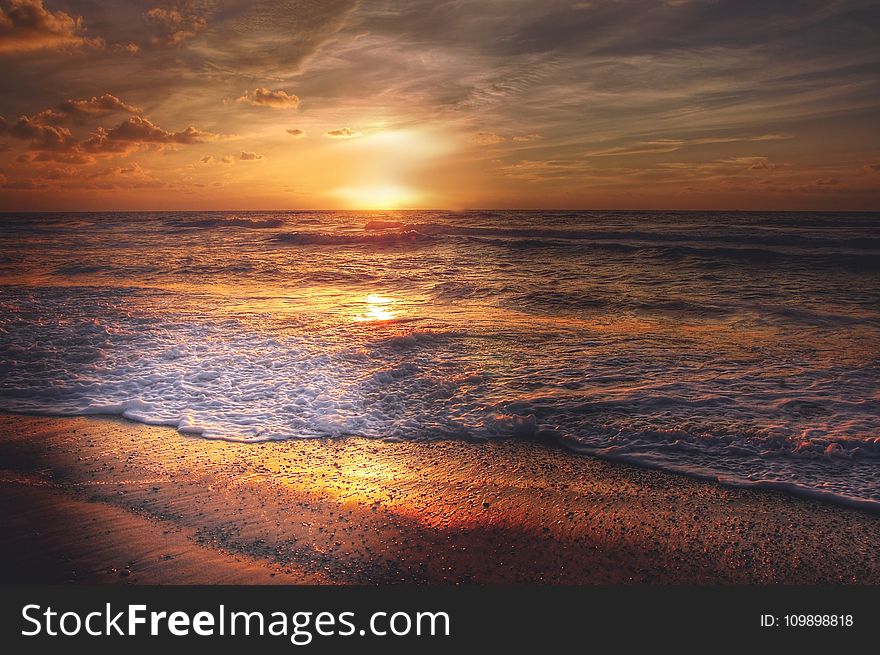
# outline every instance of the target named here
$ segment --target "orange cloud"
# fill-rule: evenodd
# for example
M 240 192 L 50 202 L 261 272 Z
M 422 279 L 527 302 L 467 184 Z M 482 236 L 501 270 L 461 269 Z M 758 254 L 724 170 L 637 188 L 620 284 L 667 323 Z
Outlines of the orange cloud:
M 207 25 L 204 17 L 173 7 L 166 8 L 160 7 L 154 7 L 146 12 L 147 17 L 161 32 L 161 36 L 153 39 L 154 43 L 162 41 L 168 45 L 178 45 L 188 39 L 193 37 Z
M 300 138 L 305 136 L 305 131 L 297 128 L 287 129 L 286 132 L 292 136 L 296 138 Z
M 62 102 L 57 107 L 58 111 L 71 116 L 84 115 L 92 115 L 106 113 L 110 113 L 116 111 L 136 114 L 140 114 L 141 110 L 124 102 L 117 97 L 108 93 L 99 96 L 80 100 L 73 99 Z
M 133 55 L 139 53 L 141 49 L 139 45 L 133 42 L 127 43 L 118 43 L 113 45 L 113 49 L 119 52 L 124 52 Z
M 326 132 L 325 136 L 329 138 L 339 139 L 343 139 L 356 138 L 362 136 L 360 132 L 354 131 L 347 127 L 331 130 Z
M 242 151 L 239 158 L 244 161 L 254 161 L 263 159 L 263 155 L 252 152 L 248 152 Z
M 515 136 L 511 139 L 515 142 L 530 142 L 539 140 L 543 138 L 542 134 L 534 133 L 528 134 Z
M 145 170 L 137 162 L 127 166 L 108 168 L 94 172 L 88 176 L 84 182 L 77 182 L 76 187 L 83 188 L 117 189 L 122 188 L 156 188 L 166 186 L 163 182 Z
M 289 94 L 282 90 L 274 91 L 264 87 L 260 87 L 251 91 L 247 91 L 236 100 L 240 102 L 247 102 L 255 106 L 262 106 L 277 109 L 294 109 L 298 107 L 300 103 L 300 99 L 297 95 Z
M 473 135 L 472 140 L 479 145 L 493 145 L 501 143 L 505 141 L 505 138 L 493 132 L 479 132 Z
M 86 46 L 101 47 L 105 44 L 102 39 L 90 39 L 83 36 L 83 17 L 74 17 L 62 11 L 53 12 L 46 9 L 41 0 L 7 0 L 6 7 L 0 8 L 0 53 L 7 53 L 49 49 L 73 48 Z

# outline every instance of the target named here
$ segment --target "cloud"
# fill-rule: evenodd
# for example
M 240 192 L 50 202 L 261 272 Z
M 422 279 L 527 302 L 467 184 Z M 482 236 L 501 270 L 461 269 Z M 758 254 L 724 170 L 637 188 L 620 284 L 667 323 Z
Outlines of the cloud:
M 81 148 L 88 152 L 97 153 L 114 153 L 127 152 L 145 145 L 189 145 L 201 143 L 218 137 L 217 135 L 202 131 L 191 126 L 180 132 L 170 132 L 155 125 L 146 118 L 138 116 L 132 116 L 115 127 L 109 130 L 99 127 L 90 138 L 80 144 Z
M 54 49 L 87 47 L 102 47 L 104 44 L 102 39 L 91 39 L 84 36 L 83 20 L 81 16 L 74 17 L 62 11 L 53 12 L 45 8 L 42 0 L 7 0 L 4 7 L 0 7 L 0 53 L 25 52 L 46 49 Z
M 286 132 L 295 138 L 303 138 L 306 134 L 304 130 L 296 128 L 288 129 L 287 128 Z
M 500 171 L 507 177 L 535 182 L 541 181 L 568 180 L 583 177 L 592 171 L 591 165 L 583 160 L 565 159 L 552 160 L 525 160 L 499 167 Z
M 472 141 L 479 145 L 493 145 L 501 143 L 505 141 L 505 137 L 499 135 L 493 132 L 478 132 L 472 136 Z
M 304 108 L 327 121 L 323 128 L 307 122 L 309 139 L 322 138 L 330 126 L 363 125 L 363 139 L 325 143 L 337 147 L 365 145 L 373 134 L 362 116 L 387 123 L 385 129 L 422 130 L 432 149 L 418 169 L 399 162 L 410 184 L 428 184 L 438 201 L 479 203 L 564 202 L 587 207 L 607 200 L 592 182 L 605 171 L 615 171 L 609 182 L 642 194 L 642 204 L 663 203 L 687 184 L 698 190 L 683 204 L 715 206 L 722 177 L 756 188 L 762 179 L 801 185 L 832 175 L 847 183 L 855 168 L 863 184 L 880 179 L 880 160 L 862 137 L 872 133 L 872 109 L 877 106 L 875 4 L 867 0 L 765 2 L 758 0 L 710 0 L 666 6 L 675 0 L 574 0 L 461 2 L 457 0 L 406 0 L 396 3 L 315 0 L 41 0 L 54 14 L 60 9 L 81 22 L 75 37 L 105 37 L 107 49 L 80 48 L 64 58 L 46 49 L 2 69 L 7 90 L 0 104 L 10 125 L 44 107 L 63 115 L 44 115 L 40 125 L 69 129 L 72 135 L 31 127 L 52 150 L 28 150 L 29 141 L 0 135 L 13 149 L 0 155 L 7 177 L 16 178 L 15 157 L 26 151 L 35 168 L 63 167 L 90 157 L 103 163 L 112 153 L 93 154 L 76 147 L 101 125 L 107 132 L 136 112 L 64 115 L 56 104 L 63 98 L 92 99 L 107 90 L 144 109 L 151 122 L 171 133 L 192 124 L 219 133 L 242 131 L 244 140 L 221 150 L 218 144 L 192 147 L 184 158 L 204 176 L 225 180 L 237 168 L 263 168 L 297 145 L 259 142 L 269 129 L 279 139 Z M 553 182 L 571 178 L 570 195 L 536 195 L 517 182 L 525 176 Z M 264 87 L 303 99 L 297 111 L 271 111 L 254 89 Z M 149 162 L 153 153 L 186 146 L 156 142 L 136 146 L 119 143 L 116 149 L 142 148 L 136 157 L 99 164 Z M 303 187 L 302 203 L 321 195 L 328 181 L 318 178 Z M 265 155 L 260 167 L 238 158 L 247 144 Z M 731 135 L 766 135 L 765 142 L 738 145 Z M 429 174 L 446 167 L 456 157 L 462 157 L 461 173 Z M 308 171 L 308 158 L 290 160 L 291 171 Z M 481 129 L 490 135 L 482 147 L 470 140 Z M 797 140 L 771 140 L 782 130 L 793 131 Z M 746 154 L 757 158 L 732 164 L 723 161 Z M 216 160 L 209 166 L 197 162 L 210 151 Z M 660 167 L 677 159 L 689 170 Z M 327 139 L 354 136 L 333 129 Z M 134 57 L 121 44 L 140 45 Z M 4 16 L 12 2 L 0 0 Z M 190 30 L 186 17 L 200 17 Z M 545 161 L 515 163 L 520 157 Z M 228 152 L 230 166 L 219 165 Z
M 241 151 L 239 159 L 245 161 L 254 161 L 263 159 L 263 155 L 253 152 Z
M 18 139 L 30 141 L 32 149 L 47 150 L 57 150 L 66 149 L 73 146 L 76 142 L 69 128 L 45 124 L 36 117 L 22 116 L 13 125 L 4 120 L 0 124 L 0 134 L 4 133 Z
M 199 162 L 203 164 L 207 164 L 212 163 L 216 160 L 215 159 L 212 155 L 208 155 L 201 158 L 200 158 Z
M 36 149 L 60 149 L 72 145 L 75 141 L 69 129 L 60 125 L 70 118 L 82 122 L 87 118 L 115 112 L 140 113 L 139 109 L 124 102 L 112 94 L 106 93 L 101 96 L 94 96 L 88 99 L 71 99 L 61 102 L 54 108 L 41 111 L 31 116 L 23 115 L 11 126 L 4 118 L 0 117 L 0 134 L 8 133 L 15 138 L 32 141 L 32 146 Z
M 79 165 L 93 163 L 95 159 L 92 155 L 85 154 L 80 151 L 65 152 L 61 151 L 41 151 L 34 153 L 30 153 L 20 156 L 17 160 L 26 163 L 35 162 L 39 163 L 54 162 L 75 165 Z
M 658 138 L 651 140 L 639 141 L 632 144 L 591 151 L 585 154 L 596 157 L 619 156 L 650 154 L 660 154 L 674 152 L 686 147 L 706 145 L 729 144 L 744 142 L 762 142 L 783 140 L 793 138 L 789 134 L 761 134 L 759 135 L 733 136 L 711 136 L 686 139 L 682 138 Z
M 232 155 L 226 155 L 221 158 L 221 162 L 224 164 L 230 165 L 234 163 L 235 159 Z
M 116 112 L 122 112 L 134 114 L 140 114 L 142 110 L 124 102 L 117 97 L 107 92 L 100 96 L 94 96 L 89 99 L 73 99 L 64 101 L 57 106 L 57 111 L 68 116 L 88 116 Z
M 75 186 L 79 188 L 116 189 L 121 188 L 157 188 L 166 186 L 165 183 L 144 169 L 137 163 L 130 164 L 132 165 L 107 168 L 96 171 L 86 177 L 84 182 L 77 180 Z
M 797 192 L 814 196 L 826 196 L 830 197 L 841 196 L 849 196 L 854 197 L 863 196 L 880 198 L 880 187 L 876 183 L 870 184 L 847 183 L 839 178 L 820 178 L 805 184 L 798 184 L 782 187 L 780 190 Z
M 154 43 L 163 42 L 168 45 L 176 46 L 193 37 L 199 32 L 204 29 L 207 23 L 205 18 L 189 10 L 176 7 L 153 7 L 146 12 L 146 17 L 159 30 L 159 35 L 153 39 Z
M 113 48 L 115 51 L 122 52 L 134 55 L 140 52 L 141 48 L 138 44 L 132 41 L 127 43 L 118 43 L 113 45 Z
M 354 131 L 347 127 L 336 129 L 325 132 L 325 137 L 336 139 L 345 139 L 356 138 L 362 136 L 361 132 Z
M 31 116 L 22 116 L 14 127 L 18 131 L 17 138 L 36 138 L 33 134 L 40 128 L 58 126 L 71 119 L 79 123 L 84 123 L 87 118 L 116 112 L 139 114 L 139 109 L 125 103 L 115 96 L 106 93 L 101 96 L 88 99 L 72 99 L 63 101 L 53 108 L 41 111 Z M 0 133 L 10 130 L 6 121 L 0 116 Z
M 25 178 L 7 182 L 5 177 L 0 187 L 11 190 L 33 190 L 47 187 L 49 185 L 30 178 Z
M 83 140 L 76 137 L 69 128 L 59 124 L 71 117 L 83 118 L 119 111 L 133 113 L 140 110 L 109 94 L 84 100 L 70 100 L 62 102 L 54 109 L 44 110 L 32 116 L 23 115 L 13 124 L 0 117 L 0 135 L 7 134 L 17 139 L 29 142 L 28 147 L 39 154 L 27 159 L 27 163 L 50 161 L 74 164 L 94 162 L 94 155 L 126 154 L 147 147 L 154 147 L 197 144 L 216 139 L 219 135 L 203 131 L 191 126 L 179 132 L 168 131 L 154 124 L 148 118 L 135 114 L 110 129 L 100 126 Z
M 242 80 L 286 79 L 338 31 L 358 4 L 358 0 L 228 0 L 176 0 L 177 7 L 193 7 L 192 13 L 198 13 L 206 18 L 206 27 L 196 35 L 198 47 L 182 48 L 178 51 L 190 71 L 214 71 L 237 76 Z
M 297 95 L 289 94 L 282 90 L 274 91 L 264 87 L 260 87 L 251 91 L 247 91 L 236 100 L 240 102 L 247 102 L 255 106 L 262 106 L 277 109 L 294 109 L 298 107 L 300 103 L 300 99 Z
M 512 140 L 515 142 L 531 142 L 540 140 L 544 137 L 540 134 L 536 133 L 529 133 L 531 134 L 518 135 L 513 137 Z

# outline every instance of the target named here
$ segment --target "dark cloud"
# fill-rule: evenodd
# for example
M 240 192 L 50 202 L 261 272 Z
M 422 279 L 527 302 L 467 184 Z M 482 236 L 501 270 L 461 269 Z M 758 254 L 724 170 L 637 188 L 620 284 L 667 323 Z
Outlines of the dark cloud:
M 864 46 L 872 42 L 870 31 L 858 27 L 876 26 L 876 3 L 871 0 L 851 0 L 831 3 L 821 0 L 695 0 L 688 2 L 670 2 L 666 0 L 596 0 L 580 3 L 569 0 L 548 0 L 538 3 L 528 0 L 482 0 L 471 2 L 456 0 L 416 0 L 397 2 L 387 1 L 368 4 L 358 18 L 357 29 L 390 35 L 424 46 L 454 44 L 506 57 L 545 53 L 582 56 L 587 53 L 620 56 L 656 54 L 708 46 L 741 48 L 756 44 L 773 44 L 783 50 L 796 42 L 799 51 L 812 47 L 830 51 L 839 50 L 840 44 L 828 27 L 833 21 L 840 27 L 855 28 L 858 43 Z
M 29 148 L 41 154 L 28 159 L 29 162 L 52 161 L 71 163 L 91 163 L 94 159 L 91 155 L 126 154 L 145 147 L 157 147 L 169 145 L 192 145 L 215 139 L 219 136 L 190 126 L 179 132 L 168 131 L 156 125 L 144 116 L 134 115 L 109 129 L 99 125 L 85 140 L 78 139 L 68 127 L 58 124 L 68 117 L 90 117 L 119 111 L 136 114 L 138 109 L 109 94 L 86 100 L 70 100 L 62 102 L 54 109 L 41 111 L 32 116 L 22 116 L 13 124 L 0 117 L 0 133 L 29 142 Z
M 189 145 L 201 143 L 217 138 L 217 135 L 199 130 L 191 126 L 180 132 L 171 132 L 155 125 L 146 118 L 138 116 L 132 116 L 110 130 L 100 127 L 89 138 L 77 146 L 88 153 L 125 153 L 143 146 L 162 145 Z
M 211 2 L 211 11 L 207 17 L 209 25 L 199 37 L 206 47 L 205 55 L 213 68 L 267 76 L 294 70 L 340 29 L 351 12 L 358 4 L 358 0 L 238 0 L 228 0 L 223 2 Z
M 32 148 L 42 150 L 61 150 L 70 148 L 75 144 L 75 140 L 68 128 L 43 123 L 38 117 L 21 116 L 15 123 L 9 124 L 4 120 L 0 126 L 0 130 L 18 139 L 30 141 Z
M 0 53 L 22 52 L 47 49 L 75 48 L 84 46 L 99 47 L 103 45 L 103 40 L 87 38 L 84 34 L 83 18 L 79 16 L 74 17 L 62 11 L 51 11 L 44 7 L 42 0 L 6 0 L 0 7 Z
M 245 161 L 254 161 L 263 159 L 263 155 L 253 152 L 241 151 L 239 159 Z
M 94 96 L 88 99 L 72 99 L 63 101 L 53 108 L 42 111 L 32 116 L 30 120 L 43 125 L 59 125 L 70 120 L 83 124 L 90 118 L 118 112 L 123 113 L 140 114 L 141 110 L 124 102 L 112 94 L 106 93 L 101 96 Z
M 297 128 L 286 129 L 287 133 L 296 138 L 300 138 L 305 136 L 305 131 L 301 129 Z

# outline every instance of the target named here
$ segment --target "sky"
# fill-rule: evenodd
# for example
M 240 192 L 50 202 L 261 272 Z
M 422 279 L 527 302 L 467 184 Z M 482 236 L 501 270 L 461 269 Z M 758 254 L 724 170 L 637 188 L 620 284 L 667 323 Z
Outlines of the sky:
M 289 209 L 502 208 L 880 210 L 880 3 L 876 0 L 539 0 L 177 0 L 0 0 L 0 210 Z

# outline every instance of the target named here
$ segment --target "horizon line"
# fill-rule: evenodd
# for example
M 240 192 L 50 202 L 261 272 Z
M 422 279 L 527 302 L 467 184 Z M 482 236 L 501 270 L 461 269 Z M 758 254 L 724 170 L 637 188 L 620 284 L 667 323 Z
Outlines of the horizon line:
M 646 212 L 685 213 L 710 212 L 749 213 L 824 213 L 875 214 L 880 213 L 880 209 L 737 209 L 725 208 L 720 209 L 618 208 L 534 208 L 516 207 L 512 208 L 498 207 L 472 207 L 459 209 L 436 208 L 349 209 L 313 208 L 279 209 L 232 208 L 224 209 L 108 209 L 54 210 L 50 209 L 40 210 L 27 209 L 23 210 L 0 209 L 0 214 L 37 214 L 60 213 L 66 214 L 97 213 L 158 213 L 163 212 L 182 213 L 233 212 L 266 212 L 285 213 L 308 212 L 363 213 L 394 212 L 437 212 L 460 213 L 481 211 L 508 212 Z

